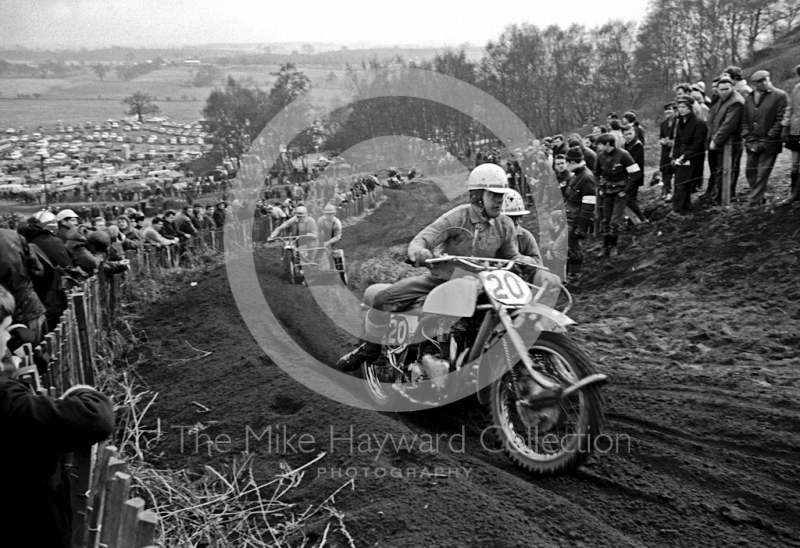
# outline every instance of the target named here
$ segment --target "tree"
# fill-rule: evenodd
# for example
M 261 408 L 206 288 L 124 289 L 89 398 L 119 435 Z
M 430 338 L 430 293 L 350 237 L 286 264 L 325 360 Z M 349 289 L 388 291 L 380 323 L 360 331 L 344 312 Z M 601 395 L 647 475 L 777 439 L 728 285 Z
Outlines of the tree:
M 159 107 L 153 103 L 156 98 L 143 92 L 138 91 L 122 100 L 124 101 L 121 102 L 129 107 L 127 114 L 137 116 L 140 123 L 143 121 L 143 115 L 156 114 L 160 111 Z
M 301 50 L 304 55 L 310 55 L 314 53 L 315 49 L 312 45 L 308 44 L 304 44 L 301 46 Z
M 221 70 L 213 65 L 207 65 L 200 68 L 195 74 L 192 80 L 192 85 L 196 87 L 207 87 L 215 85 L 223 76 Z
M 108 66 L 98 63 L 92 67 L 93 72 L 99 77 L 102 82 L 105 76 L 110 70 Z

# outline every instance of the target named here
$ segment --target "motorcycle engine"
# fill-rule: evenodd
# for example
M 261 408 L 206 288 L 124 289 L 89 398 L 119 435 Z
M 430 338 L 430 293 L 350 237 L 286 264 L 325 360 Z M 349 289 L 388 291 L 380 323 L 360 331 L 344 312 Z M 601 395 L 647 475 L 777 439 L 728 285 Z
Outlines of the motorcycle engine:
M 450 370 L 450 365 L 449 361 L 436 357 L 430 354 L 423 354 L 421 361 L 422 368 L 430 379 L 435 387 L 440 390 L 445 386 L 447 379 L 447 375 Z

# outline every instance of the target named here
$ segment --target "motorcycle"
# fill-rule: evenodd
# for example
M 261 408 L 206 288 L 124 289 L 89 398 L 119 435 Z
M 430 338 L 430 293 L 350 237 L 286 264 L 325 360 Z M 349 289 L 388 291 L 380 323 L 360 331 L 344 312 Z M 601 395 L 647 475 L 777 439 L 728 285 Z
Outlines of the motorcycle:
M 342 283 L 347 287 L 348 281 L 343 250 L 334 250 L 324 247 L 299 247 L 296 242 L 303 236 L 286 236 L 267 239 L 268 244 L 277 241 L 282 242 L 282 262 L 286 276 L 291 284 L 305 283 L 306 277 L 312 277 L 329 272 L 332 268 L 338 275 Z
M 580 466 L 590 455 L 604 424 L 602 401 L 599 385 L 607 380 L 606 375 L 598 374 L 587 355 L 565 333 L 567 327 L 576 323 L 565 314 L 573 304 L 569 292 L 562 287 L 567 303 L 562 312 L 540 301 L 549 288 L 546 281 L 540 287 L 527 283 L 512 271 L 515 261 L 467 256 L 446 256 L 427 260 L 428 267 L 447 261 L 456 267 L 452 278 L 433 289 L 427 296 L 421 309 L 389 314 L 389 327 L 381 342 L 381 356 L 372 362 L 362 362 L 359 371 L 369 398 L 379 408 L 391 408 L 400 398 L 422 405 L 441 405 L 475 392 L 480 402 L 488 405 L 492 424 L 505 453 L 520 468 L 537 477 L 566 473 Z

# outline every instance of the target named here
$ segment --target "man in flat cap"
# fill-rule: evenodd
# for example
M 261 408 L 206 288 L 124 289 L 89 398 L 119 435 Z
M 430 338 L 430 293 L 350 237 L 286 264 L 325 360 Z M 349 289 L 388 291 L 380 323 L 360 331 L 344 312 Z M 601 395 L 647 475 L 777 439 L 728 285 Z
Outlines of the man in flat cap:
M 789 198 L 785 203 L 800 202 L 800 83 L 797 83 L 789 94 L 787 107 L 784 119 L 784 125 L 782 129 L 786 148 L 791 151 L 792 157 L 792 162 L 790 175 L 791 187 L 791 194 Z M 800 76 L 800 64 L 795 68 L 795 72 Z
M 745 174 L 750 188 L 749 200 L 751 205 L 759 205 L 766 202 L 765 196 L 770 175 L 778 155 L 782 149 L 782 134 L 783 122 L 788 100 L 786 92 L 772 86 L 767 70 L 759 70 L 752 75 L 751 81 L 756 89 L 745 98 L 742 133 L 747 157 Z

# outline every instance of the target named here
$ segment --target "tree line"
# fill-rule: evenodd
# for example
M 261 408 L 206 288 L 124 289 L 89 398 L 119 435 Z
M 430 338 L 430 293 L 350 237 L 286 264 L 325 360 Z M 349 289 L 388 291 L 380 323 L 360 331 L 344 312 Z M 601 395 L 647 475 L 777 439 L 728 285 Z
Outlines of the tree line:
M 444 51 L 425 61 L 406 61 L 401 55 L 346 65 L 345 86 L 350 95 L 348 105 L 309 121 L 309 127 L 289 145 L 300 152 L 311 152 L 317 145 L 323 150 L 342 151 L 367 140 L 384 135 L 405 135 L 436 143 L 455 155 L 466 150 L 478 139 L 499 138 L 475 122 L 475 113 L 485 106 L 476 104 L 472 112 L 459 112 L 436 101 L 381 95 L 420 69 L 447 75 L 479 88 L 511 109 L 537 137 L 583 128 L 605 117 L 605 113 L 643 107 L 671 97 L 677 82 L 704 80 L 707 84 L 728 65 L 744 65 L 762 49 L 794 29 L 800 17 L 800 3 L 796 0 L 652 0 L 643 22 L 612 21 L 590 29 L 582 25 L 540 27 L 526 23 L 509 25 L 497 39 L 488 42 L 479 61 L 469 59 L 464 48 Z M 301 97 L 310 89 L 308 79 L 291 62 L 281 66 L 279 82 L 268 92 L 229 78 L 226 86 L 210 95 L 205 112 L 220 151 L 238 157 L 273 117 L 294 98 Z M 792 67 L 773 66 L 773 80 L 779 83 L 791 75 Z M 301 111 L 305 117 L 311 110 L 307 104 Z
M 453 153 L 467 150 L 467 135 L 481 135 L 485 133 L 472 122 L 440 105 L 411 106 L 416 101 L 393 97 L 361 101 L 394 79 L 403 79 L 408 68 L 432 70 L 472 84 L 507 105 L 536 135 L 542 136 L 583 128 L 604 118 L 607 112 L 640 108 L 671 97 L 676 83 L 703 80 L 708 84 L 728 66 L 744 64 L 761 49 L 792 30 L 800 18 L 800 3 L 796 0 L 653 0 L 642 23 L 614 21 L 590 29 L 582 25 L 537 27 L 526 23 L 510 25 L 498 38 L 489 42 L 480 61 L 470 61 L 463 50 L 438 53 L 432 60 L 409 64 L 401 58 L 363 63 L 358 71 L 348 65 L 347 84 L 352 95 L 350 104 L 330 120 L 332 134 L 328 145 L 339 151 L 371 137 L 390 134 L 401 129 L 418 136 L 439 142 Z M 773 67 L 773 81 L 779 82 L 792 76 L 796 58 Z

